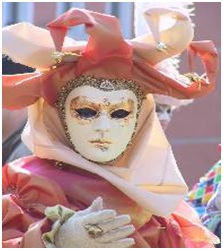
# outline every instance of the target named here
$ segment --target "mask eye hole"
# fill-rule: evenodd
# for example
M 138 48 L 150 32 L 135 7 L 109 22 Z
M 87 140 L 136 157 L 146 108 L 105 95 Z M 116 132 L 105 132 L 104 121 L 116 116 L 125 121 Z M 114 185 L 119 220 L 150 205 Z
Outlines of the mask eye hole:
M 162 112 L 161 108 L 158 106 L 156 106 L 156 112 L 158 113 Z
M 87 108 L 77 108 L 79 109 L 75 109 L 75 110 L 80 118 L 86 119 L 94 117 L 97 115 L 97 111 L 93 110 L 95 109 Z
M 119 109 L 117 110 L 116 110 L 110 114 L 111 118 L 120 119 L 127 117 L 130 113 L 130 112 L 123 109 Z
M 169 108 L 165 111 L 169 114 L 171 113 L 171 108 Z

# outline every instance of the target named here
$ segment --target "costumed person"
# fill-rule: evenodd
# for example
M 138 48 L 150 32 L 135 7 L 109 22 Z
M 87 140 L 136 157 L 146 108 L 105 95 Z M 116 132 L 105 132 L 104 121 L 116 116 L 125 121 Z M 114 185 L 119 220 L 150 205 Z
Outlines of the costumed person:
M 179 110 L 179 108 L 187 105 L 193 103 L 193 99 L 178 99 L 171 96 L 164 95 L 160 94 L 154 94 L 154 99 L 156 106 L 156 112 L 160 121 L 163 130 L 166 130 L 170 122 L 175 111 Z M 152 2 L 134 2 L 134 28 L 136 36 L 140 36 L 151 31 L 141 13 L 146 9 L 160 5 L 160 3 Z M 182 76 L 179 72 L 179 64 L 180 60 L 179 55 L 164 60 L 156 65 L 155 66 L 156 69 L 175 78 L 179 78 L 179 81 Z M 162 6 L 165 6 L 169 8 L 179 8 L 185 13 L 191 17 L 194 13 L 194 7 L 192 2 L 184 3 L 180 2 L 170 3 L 162 3 Z M 162 30 L 169 25 L 173 21 L 170 19 L 166 20 L 161 20 L 159 28 Z M 195 25 L 192 23 L 193 27 Z
M 196 211 L 201 219 L 202 223 L 210 230 L 221 239 L 221 160 L 215 163 L 213 167 L 203 176 L 199 180 L 193 187 L 189 192 L 185 199 L 187 203 L 191 205 Z M 217 244 L 217 247 L 220 247 L 220 244 Z
M 168 8 L 158 7 L 145 10 L 145 17 L 154 32 L 128 41 L 123 39 L 118 21 L 115 17 L 81 9 L 72 9 L 48 24 L 49 31 L 24 23 L 13 25 L 3 29 L 3 52 L 15 61 L 37 69 L 35 73 L 10 76 L 3 76 L 3 107 L 10 109 L 17 109 L 28 106 L 28 122 L 23 133 L 23 140 L 34 154 L 3 166 L 3 247 L 64 247 L 96 248 L 145 247 L 212 247 L 218 238 L 190 215 L 189 207 L 185 207 L 185 213 L 181 213 L 179 207 L 187 191 L 187 187 L 178 169 L 170 146 L 165 136 L 155 113 L 154 102 L 151 93 L 164 94 L 183 99 L 195 98 L 207 95 L 213 90 L 217 69 L 217 53 L 212 41 L 192 42 L 193 32 L 190 18 L 179 10 Z M 154 65 L 185 50 L 187 46 L 190 50 L 192 58 L 197 53 L 204 64 L 206 74 L 198 77 L 193 74 L 181 77 L 181 81 L 156 70 Z M 89 37 L 88 41 L 79 42 L 65 37 L 69 27 L 84 24 Z M 161 16 L 174 19 L 174 24 L 166 30 L 159 31 L 159 20 Z
M 168 96 L 156 94 L 154 94 L 154 99 L 156 106 L 156 112 L 162 127 L 164 131 L 166 130 L 169 124 L 170 123 L 175 112 L 179 111 L 182 107 L 193 103 L 193 100 L 189 100 L 183 99 L 185 100 L 179 100 L 175 98 Z
M 173 114 L 177 111 L 182 107 L 190 104 L 193 103 L 193 99 L 178 99 L 173 97 L 160 94 L 155 94 L 153 95 L 156 106 L 156 112 L 159 119 L 161 125 L 164 131 L 166 130 L 172 118 Z M 174 78 L 181 78 L 181 76 L 178 70 L 177 69 L 178 65 L 177 64 L 177 60 L 178 62 L 180 61 L 175 59 L 177 58 L 169 58 L 171 59 L 167 59 L 160 63 L 156 65 L 156 69 L 167 74 L 172 76 Z
M 204 225 L 209 229 L 216 235 L 221 239 L 221 181 L 218 185 L 216 190 L 207 204 L 205 212 L 201 219 Z M 216 246 L 217 248 L 221 248 L 221 244 L 219 242 Z
M 200 218 L 204 215 L 206 207 L 208 203 L 216 191 L 218 186 L 221 181 L 221 161 L 219 160 L 220 161 L 216 162 L 204 176 L 200 177 L 199 181 L 195 184 L 191 190 L 190 190 L 185 199 L 189 204 L 195 208 Z

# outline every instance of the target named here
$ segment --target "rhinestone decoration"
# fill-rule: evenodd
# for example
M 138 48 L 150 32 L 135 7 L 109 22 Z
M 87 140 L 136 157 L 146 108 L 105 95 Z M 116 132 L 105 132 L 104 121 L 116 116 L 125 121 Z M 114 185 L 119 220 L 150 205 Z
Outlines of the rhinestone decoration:
M 164 43 L 160 42 L 159 41 L 156 45 L 156 49 L 160 52 L 165 52 L 167 48 L 167 47 Z
M 115 88 L 115 86 L 108 80 L 104 80 L 106 81 L 102 81 L 99 87 L 100 89 L 105 90 L 109 90 L 107 91 L 111 90 L 114 90 Z
M 56 51 L 52 53 L 52 56 L 55 61 L 56 64 L 52 66 L 55 68 L 58 64 L 59 64 L 63 62 L 73 62 L 78 60 L 78 59 L 81 55 L 81 53 L 72 52 L 66 51 L 68 52 L 60 52 Z
M 200 82 L 201 81 L 201 77 L 196 73 L 194 72 L 190 72 L 192 73 L 187 73 L 183 75 L 188 78 L 190 81 L 191 82 Z

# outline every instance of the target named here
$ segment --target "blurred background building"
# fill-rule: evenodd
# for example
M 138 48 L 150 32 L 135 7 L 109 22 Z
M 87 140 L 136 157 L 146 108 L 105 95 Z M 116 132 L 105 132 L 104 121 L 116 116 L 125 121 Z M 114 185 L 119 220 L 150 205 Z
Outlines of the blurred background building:
M 220 143 L 221 127 L 221 112 L 220 69 L 219 71 L 217 83 L 215 91 L 207 97 L 195 100 L 193 104 L 183 108 L 176 112 L 166 132 L 168 138 L 173 147 L 173 149 L 178 165 L 187 183 L 190 187 L 220 158 L 220 154 L 218 144 Z M 133 2 L 41 2 L 2 2 L 2 22 L 3 26 L 23 21 L 30 22 L 38 26 L 43 27 L 59 15 L 72 7 L 84 8 L 95 11 L 115 15 L 120 19 L 123 33 L 126 38 L 133 38 L 133 17 L 134 10 Z M 220 57 L 221 51 L 221 2 L 195 2 L 195 15 L 192 19 L 196 26 L 194 40 L 213 40 L 218 50 Z M 73 28 L 68 34 L 78 40 L 86 39 L 86 37 L 83 26 Z M 186 55 L 183 56 L 180 67 L 180 71 L 184 73 L 188 72 Z M 203 72 L 199 65 L 198 73 Z

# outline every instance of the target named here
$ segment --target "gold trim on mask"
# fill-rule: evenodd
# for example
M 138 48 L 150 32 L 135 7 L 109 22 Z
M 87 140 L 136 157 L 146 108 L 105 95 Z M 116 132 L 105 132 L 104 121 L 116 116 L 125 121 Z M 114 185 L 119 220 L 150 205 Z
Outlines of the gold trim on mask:
M 93 120 L 98 118 L 100 114 L 104 112 L 105 113 L 107 114 L 109 119 L 115 119 L 122 123 L 128 124 L 128 123 L 133 117 L 133 113 L 135 109 L 134 101 L 132 99 L 124 100 L 121 98 L 120 102 L 115 103 L 111 103 L 105 98 L 103 102 L 98 103 L 90 101 L 88 97 L 82 96 L 81 97 L 77 97 L 72 100 L 70 104 L 70 111 L 71 117 L 73 117 L 78 123 L 83 125 L 89 123 Z M 78 110 L 82 110 L 84 109 L 92 111 L 92 115 L 88 117 L 82 116 L 79 114 Z M 115 117 L 115 114 L 121 110 L 125 112 L 126 112 L 126 116 L 122 118 Z
M 142 104 L 143 100 L 146 99 L 146 96 L 136 82 L 132 80 L 124 79 L 112 79 L 96 78 L 92 76 L 81 76 L 67 82 L 66 86 L 62 86 L 57 97 L 55 104 L 59 112 L 59 115 L 65 131 L 65 134 L 71 145 L 74 151 L 80 154 L 76 149 L 72 142 L 68 127 L 66 123 L 65 114 L 65 103 L 68 96 L 72 90 L 78 87 L 83 86 L 88 86 L 96 88 L 100 90 L 107 91 L 127 90 L 131 90 L 135 94 L 137 98 L 137 108 L 135 107 L 133 99 L 124 100 L 120 100 L 120 102 L 114 104 L 109 102 L 105 97 L 103 103 L 97 103 L 89 101 L 87 97 L 78 97 L 74 98 L 71 102 L 70 107 L 71 116 L 76 119 L 79 124 L 85 124 L 93 120 L 94 116 L 84 119 L 80 117 L 77 112 L 78 108 L 86 107 L 91 109 L 95 112 L 95 117 L 99 116 L 101 112 L 107 112 L 111 116 L 116 110 L 121 109 L 129 113 L 126 117 L 119 119 L 123 124 L 124 127 L 133 116 L 134 110 L 136 108 L 136 120 L 135 128 L 133 132 L 132 136 L 124 151 L 117 157 L 107 162 L 96 162 L 100 164 L 105 164 L 113 162 L 122 156 L 132 142 L 136 130 L 138 119 Z M 110 142 L 97 141 L 93 142 L 94 146 L 99 148 L 103 151 L 107 151 Z M 95 161 L 90 160 L 86 158 L 88 160 L 93 162 Z

